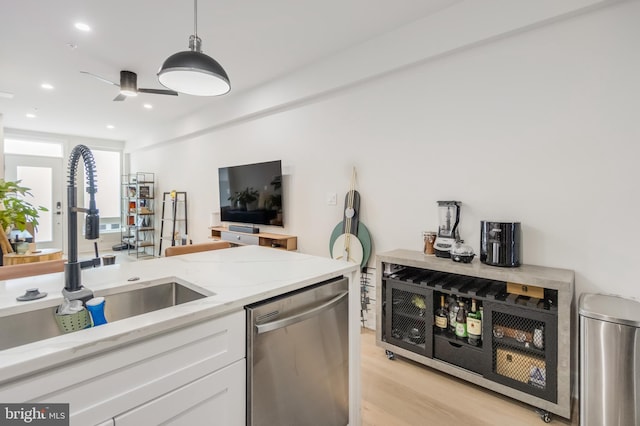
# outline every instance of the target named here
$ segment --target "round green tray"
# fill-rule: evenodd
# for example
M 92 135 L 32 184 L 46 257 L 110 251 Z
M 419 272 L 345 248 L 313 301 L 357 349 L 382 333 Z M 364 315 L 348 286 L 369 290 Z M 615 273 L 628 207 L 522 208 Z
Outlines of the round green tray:
M 372 248 L 371 236 L 368 230 L 365 225 L 360 221 L 358 225 L 358 230 L 357 237 L 361 244 L 363 248 L 363 257 L 360 266 L 362 268 L 366 266 L 371 254 Z M 343 234 L 343 223 L 341 222 L 336 225 L 333 231 L 330 238 L 329 247 L 329 251 L 332 256 L 333 247 L 335 242 L 339 236 Z

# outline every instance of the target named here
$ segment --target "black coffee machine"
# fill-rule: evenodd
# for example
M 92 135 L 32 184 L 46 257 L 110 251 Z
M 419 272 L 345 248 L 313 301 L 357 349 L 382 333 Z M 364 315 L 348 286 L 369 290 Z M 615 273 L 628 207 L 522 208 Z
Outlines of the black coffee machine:
M 521 226 L 520 222 L 507 222 L 481 221 L 480 261 L 483 263 L 494 266 L 509 267 L 516 267 L 520 265 L 522 248 L 521 245 Z

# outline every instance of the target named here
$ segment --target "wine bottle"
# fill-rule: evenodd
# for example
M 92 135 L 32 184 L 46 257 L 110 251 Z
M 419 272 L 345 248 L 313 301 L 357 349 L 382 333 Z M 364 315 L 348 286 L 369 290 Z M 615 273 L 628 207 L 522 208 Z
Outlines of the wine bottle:
M 441 294 L 440 299 L 440 308 L 436 310 L 435 315 L 435 332 L 441 334 L 447 331 L 448 323 L 448 314 L 445 303 L 445 296 Z
M 449 296 L 448 309 L 449 318 L 449 322 L 448 327 L 451 334 L 455 336 L 456 323 L 457 313 L 459 308 L 458 304 L 456 300 L 453 296 Z
M 468 343 L 475 346 L 480 346 L 481 342 L 482 325 L 480 312 L 477 311 L 476 306 L 476 300 L 472 298 L 472 302 L 471 311 L 467 315 L 467 319 L 466 321 L 467 325 Z
M 457 338 L 464 340 L 468 337 L 466 320 L 467 314 L 467 310 L 463 301 L 459 301 L 458 304 L 459 306 L 456 318 L 456 323 L 455 334 Z

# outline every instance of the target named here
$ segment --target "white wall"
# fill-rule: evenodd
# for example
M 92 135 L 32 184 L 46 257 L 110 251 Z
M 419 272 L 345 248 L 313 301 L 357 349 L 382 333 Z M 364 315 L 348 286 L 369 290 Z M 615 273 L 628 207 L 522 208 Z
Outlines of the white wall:
M 217 167 L 282 158 L 284 169 L 286 229 L 262 229 L 298 235 L 299 251 L 327 256 L 330 232 L 340 220 L 344 194 L 348 189 L 352 165 L 358 170 L 357 188 L 362 195 L 361 220 L 370 228 L 376 252 L 398 248 L 421 249 L 420 232 L 437 229 L 437 200 L 452 199 L 463 201 L 460 235 L 478 251 L 480 219 L 522 221 L 525 263 L 573 269 L 576 273 L 576 293 L 598 291 L 640 298 L 636 247 L 640 234 L 639 168 L 640 106 L 640 3 L 633 1 L 615 5 L 499 39 L 432 60 L 279 111 L 218 128 L 189 139 L 134 151 L 131 155 L 131 171 L 157 172 L 159 191 L 184 190 L 188 192 L 191 237 L 196 241 L 206 240 L 211 212 L 217 211 Z M 338 206 L 328 206 L 325 199 L 328 192 L 338 192 Z

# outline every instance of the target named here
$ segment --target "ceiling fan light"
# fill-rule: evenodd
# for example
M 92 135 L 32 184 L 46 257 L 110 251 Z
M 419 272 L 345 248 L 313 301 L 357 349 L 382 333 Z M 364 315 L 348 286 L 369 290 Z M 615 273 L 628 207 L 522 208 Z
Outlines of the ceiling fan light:
M 124 70 L 120 72 L 121 77 L 120 94 L 129 97 L 133 97 L 137 96 L 138 91 L 137 90 L 137 75 L 130 71 Z
M 220 64 L 212 58 L 198 51 L 182 51 L 171 56 L 165 60 L 158 73 L 159 82 L 164 86 L 177 92 L 198 96 L 217 96 L 227 94 L 230 90 L 230 83 L 226 72 Z

